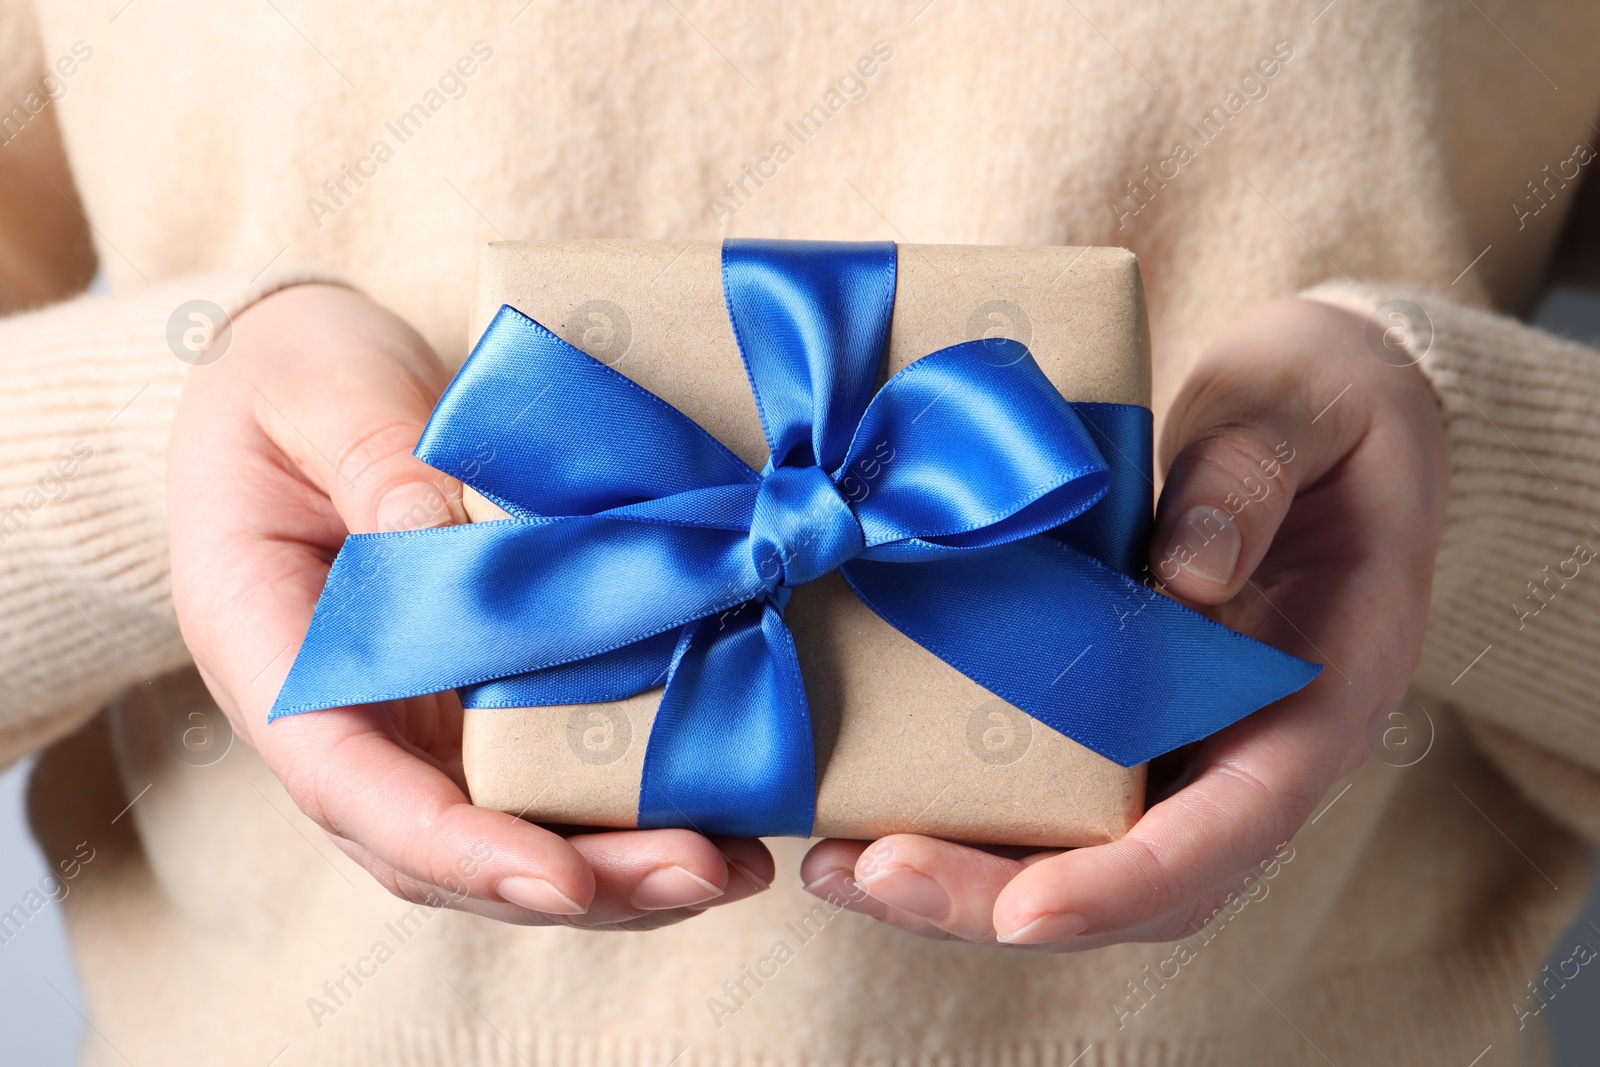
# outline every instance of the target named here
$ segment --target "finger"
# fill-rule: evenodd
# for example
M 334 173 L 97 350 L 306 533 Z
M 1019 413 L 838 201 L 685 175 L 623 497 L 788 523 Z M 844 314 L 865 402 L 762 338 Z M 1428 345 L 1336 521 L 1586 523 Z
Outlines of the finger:
M 1201 751 L 1199 771 L 1193 783 L 1151 808 L 1126 836 L 1113 843 L 1061 853 L 1027 867 L 1000 892 L 993 914 L 1000 941 L 1011 944 L 1032 944 L 1130 933 L 1168 913 L 1195 907 L 1238 872 L 1261 861 L 1290 839 L 1343 768 L 1348 732 L 1335 714 L 1309 714 L 1323 698 L 1320 689 L 1343 684 L 1324 676 L 1304 691 L 1212 738 Z
M 1020 860 L 1001 857 L 981 850 L 918 835 L 898 834 L 877 841 L 860 856 L 854 870 L 857 885 L 878 901 L 926 921 L 953 936 L 973 942 L 994 942 L 993 910 L 995 902 L 1005 886 L 1025 868 Z
M 324 834 L 332 843 L 396 897 L 422 906 L 457 910 L 512 924 L 536 926 L 556 925 L 566 921 L 564 917 L 537 912 L 506 902 L 471 896 L 459 883 L 441 886 L 419 880 L 404 874 L 378 859 L 372 852 L 361 845 L 333 834 Z
M 456 887 L 469 896 L 505 902 L 553 916 L 585 913 L 596 893 L 595 879 L 585 858 L 561 836 L 507 814 L 473 806 L 456 783 L 442 770 L 406 750 L 388 732 L 383 708 L 373 707 L 337 709 L 283 718 L 257 733 L 257 749 L 301 811 L 328 832 L 359 843 L 399 874 L 435 886 Z
M 776 864 L 770 851 L 761 840 L 715 836 L 710 839 L 728 865 L 729 875 L 725 895 L 712 903 L 716 905 L 731 903 L 753 896 L 770 888 L 776 878 Z
M 812 846 L 802 860 L 799 872 L 806 892 L 835 906 L 877 919 L 884 919 L 890 910 L 887 905 L 873 898 L 856 884 L 854 870 L 856 862 L 872 842 L 839 839 L 825 839 Z
M 1172 464 L 1164 486 L 1151 540 L 1150 565 L 1154 574 L 1174 595 L 1197 604 L 1220 604 L 1234 597 L 1263 558 L 1289 509 L 1296 482 L 1283 460 L 1300 455 L 1284 438 L 1274 444 L 1260 428 L 1238 425 L 1216 428 L 1184 447 Z
M 1298 491 L 1322 477 L 1353 445 L 1366 428 L 1360 394 L 1370 387 L 1325 367 L 1299 348 L 1319 349 L 1352 327 L 1347 314 L 1302 300 L 1267 305 L 1244 316 L 1195 369 L 1174 406 L 1166 427 L 1165 450 L 1171 457 L 1151 539 L 1150 568 L 1174 595 L 1195 603 L 1217 605 L 1235 596 L 1265 556 Z
M 447 377 L 424 339 L 398 318 L 333 286 L 302 286 L 274 296 L 273 358 L 255 359 L 248 376 L 257 418 L 275 445 L 289 456 L 304 476 L 328 495 L 349 533 L 425 528 L 464 520 L 460 483 L 411 456 Z M 317 369 L 325 378 L 315 390 L 294 379 L 308 362 L 292 357 L 296 348 L 319 352 L 326 344 L 316 325 L 336 314 L 354 340 L 336 363 L 321 362 Z
M 636 895 L 629 891 L 632 883 L 624 883 L 614 897 L 627 896 L 627 903 L 603 910 L 592 907 L 590 913 L 561 921 L 563 925 L 600 931 L 645 931 L 659 928 L 697 917 L 709 909 L 747 899 L 769 888 L 774 874 L 774 865 L 771 855 L 759 840 L 720 838 L 709 839 L 727 865 L 727 878 L 720 894 L 683 906 L 672 906 L 671 901 L 660 899 L 660 887 L 652 891 L 659 906 L 651 910 L 643 910 Z M 598 845 L 607 844 L 604 839 L 616 836 L 617 831 L 590 835 Z M 606 858 L 597 853 L 584 850 L 602 869 L 609 866 Z M 700 897 L 706 893 L 685 886 L 681 899 Z M 638 831 L 642 834 L 673 834 L 687 831 Z M 629 863 L 624 855 L 623 863 L 637 872 L 638 865 Z
M 585 913 L 567 916 L 532 910 L 516 904 L 473 896 L 462 880 L 447 876 L 443 885 L 422 881 L 392 867 L 363 845 L 330 833 L 329 839 L 394 895 L 414 903 L 459 910 L 505 922 L 527 925 L 603 926 L 625 924 L 627 929 L 653 928 L 693 917 L 710 907 L 743 900 L 769 888 L 775 868 L 770 854 L 759 841 L 718 838 L 714 843 L 690 833 L 685 841 L 673 839 L 686 831 L 623 831 L 574 837 L 568 840 L 591 865 L 596 877 L 596 895 Z M 687 854 L 700 862 L 681 867 L 673 861 Z M 664 883 L 650 881 L 663 870 L 673 876 Z
M 460 884 L 440 886 L 420 881 L 395 870 L 357 843 L 329 834 L 331 841 L 395 896 L 422 906 L 455 910 L 511 924 L 531 926 L 563 925 L 571 928 L 607 931 L 642 931 L 661 928 L 694 918 L 703 913 L 704 906 L 642 912 L 632 916 L 600 922 L 594 906 L 585 914 L 570 916 L 553 915 L 534 911 L 506 902 L 480 899 L 467 894 Z M 757 891 L 753 882 L 744 882 L 744 889 L 736 884 L 740 879 L 730 879 L 728 893 L 712 903 L 730 902 Z M 746 857 L 753 867 L 760 868 L 760 860 L 753 853 Z M 765 849 L 757 842 L 742 842 L 761 851 Z
M 281 720 L 264 733 L 274 740 L 282 727 L 311 720 L 301 735 L 280 746 L 269 742 L 262 754 L 304 812 L 330 833 L 358 842 L 396 875 L 462 896 L 501 901 L 547 916 L 584 916 L 589 923 L 615 923 L 651 912 L 704 906 L 728 894 L 732 869 L 715 843 L 687 830 L 628 831 L 563 837 L 513 816 L 472 806 L 453 780 L 395 743 L 366 710 L 340 709 Z M 739 878 L 735 896 L 749 895 L 752 880 L 771 884 L 771 861 L 758 846 L 735 846 L 750 878 Z
M 733 844 L 726 838 L 720 844 L 685 829 L 618 831 L 579 835 L 566 839 L 590 865 L 596 881 L 596 897 L 584 919 L 591 923 L 613 923 L 637 918 L 649 912 L 705 908 L 744 899 L 769 887 L 774 869 L 771 856 L 759 842 Z M 727 848 L 740 858 L 731 861 Z
M 808 853 L 803 862 L 801 871 L 805 890 L 833 907 L 856 912 L 908 933 L 932 939 L 955 939 L 953 935 L 925 919 L 876 899 L 857 884 L 854 867 L 860 856 L 871 846 L 871 842 L 831 839 L 817 843 Z

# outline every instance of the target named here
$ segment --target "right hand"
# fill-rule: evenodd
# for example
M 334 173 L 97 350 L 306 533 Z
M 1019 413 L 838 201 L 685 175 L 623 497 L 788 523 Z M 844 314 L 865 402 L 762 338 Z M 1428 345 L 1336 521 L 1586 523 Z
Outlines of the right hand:
M 225 356 L 192 372 L 178 406 L 168 455 L 173 597 L 182 633 L 206 684 L 239 735 L 258 752 L 301 810 L 393 894 L 409 901 L 444 904 L 509 922 L 629 929 L 654 928 L 757 893 L 774 879 L 773 858 L 758 841 L 710 839 L 686 830 L 597 832 L 565 837 L 505 813 L 474 807 L 467 798 L 461 762 L 462 709 L 454 693 L 309 713 L 267 723 L 267 714 L 303 639 L 332 560 L 347 534 L 464 522 L 460 484 L 410 454 L 448 377 L 426 342 L 399 318 L 351 289 L 311 284 L 276 292 L 238 315 Z
M 853 884 L 863 892 L 845 906 L 919 935 L 1076 952 L 1124 942 L 1172 942 L 1193 934 L 1233 896 L 1283 858 L 1279 850 L 1311 818 L 1333 786 L 1369 757 L 1371 730 L 1402 700 L 1421 655 L 1434 565 L 1448 500 L 1448 442 L 1434 388 L 1418 369 L 1374 358 L 1362 316 L 1297 297 L 1258 306 L 1233 321 L 1191 371 L 1166 419 L 1163 454 L 1170 461 L 1151 540 L 1149 566 L 1165 590 L 1239 632 L 1331 667 L 1305 688 L 1208 737 L 1172 762 L 1188 772 L 1167 787 L 1126 835 L 1108 844 L 1012 857 L 910 833 L 876 842 L 832 840 L 815 845 L 800 866 L 808 890 L 826 898 Z

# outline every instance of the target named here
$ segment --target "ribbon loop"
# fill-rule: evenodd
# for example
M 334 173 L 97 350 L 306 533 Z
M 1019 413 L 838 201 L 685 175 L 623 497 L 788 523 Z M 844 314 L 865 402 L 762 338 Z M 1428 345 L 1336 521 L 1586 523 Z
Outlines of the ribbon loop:
M 418 458 L 472 486 L 515 516 L 586 516 L 691 490 L 757 481 L 756 473 L 694 421 L 616 371 L 594 359 L 513 308 L 502 307 L 436 406 L 415 452 Z

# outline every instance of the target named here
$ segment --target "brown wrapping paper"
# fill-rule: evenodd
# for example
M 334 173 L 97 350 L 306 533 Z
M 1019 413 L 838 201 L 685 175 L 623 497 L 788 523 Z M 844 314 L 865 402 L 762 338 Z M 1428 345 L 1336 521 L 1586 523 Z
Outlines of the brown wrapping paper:
M 910 831 L 969 842 L 1061 847 L 1103 843 L 1121 836 L 1143 810 L 1144 767 L 1125 769 L 1063 737 L 987 691 L 893 629 L 858 601 L 836 573 L 795 591 L 786 614 L 801 659 L 817 754 L 816 835 L 859 839 Z M 725 309 L 717 243 L 575 241 L 491 243 L 481 261 L 471 322 L 475 340 L 502 304 L 510 304 L 682 410 L 758 470 L 767 458 L 761 427 Z M 885 378 L 927 353 L 974 337 L 1004 335 L 1027 343 L 1039 365 L 1068 400 L 1150 404 L 1148 337 L 1137 260 L 1122 248 L 902 246 Z M 468 710 L 464 721 L 463 760 L 473 802 L 541 822 L 611 827 L 635 826 L 645 748 L 661 692 L 659 688 L 619 702 L 562 707 Z M 504 513 L 468 490 L 468 514 L 478 522 Z M 1060 658 L 1064 670 L 1078 650 L 1037 649 L 1038 656 Z

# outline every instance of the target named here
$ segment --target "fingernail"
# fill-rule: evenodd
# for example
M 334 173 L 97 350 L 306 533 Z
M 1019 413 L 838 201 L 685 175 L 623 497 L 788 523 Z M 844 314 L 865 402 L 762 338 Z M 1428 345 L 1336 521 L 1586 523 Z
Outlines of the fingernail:
M 732 871 L 754 886 L 760 892 L 769 889 L 772 883 L 765 879 L 743 864 L 729 859 L 728 864 Z
M 661 910 L 687 907 L 723 896 L 724 890 L 680 866 L 674 865 L 657 869 L 642 879 L 629 896 L 629 905 L 642 910 Z
M 880 870 L 857 883 L 874 898 L 891 906 L 928 920 L 936 921 L 946 917 L 952 903 L 945 889 L 934 880 L 911 868 L 898 867 Z
M 582 915 L 588 910 L 562 893 L 546 880 L 532 877 L 512 876 L 501 880 L 496 887 L 497 894 L 508 902 L 533 911 L 554 915 Z
M 868 879 L 886 868 L 894 857 L 894 847 L 888 843 L 880 841 L 872 845 L 858 858 L 854 871 L 858 882 Z
M 411 482 L 390 489 L 380 500 L 376 514 L 376 525 L 381 532 L 430 528 L 445 522 L 449 517 L 448 504 L 443 494 L 436 486 L 426 482 Z
M 1231 579 L 1241 551 L 1242 541 L 1238 526 L 1227 512 L 1217 507 L 1201 505 L 1186 510 L 1172 534 L 1173 542 L 1168 555 L 1182 569 L 1199 578 L 1220 585 L 1227 585 Z
M 887 906 L 869 895 L 855 880 L 848 869 L 839 869 L 827 873 L 802 887 L 806 892 L 836 906 L 875 918 L 883 918 L 888 912 Z
M 1050 942 L 1080 935 L 1088 929 L 1088 920 L 1080 914 L 1067 912 L 1042 915 L 1013 932 L 998 935 L 997 939 L 1000 943 L 1026 945 Z

